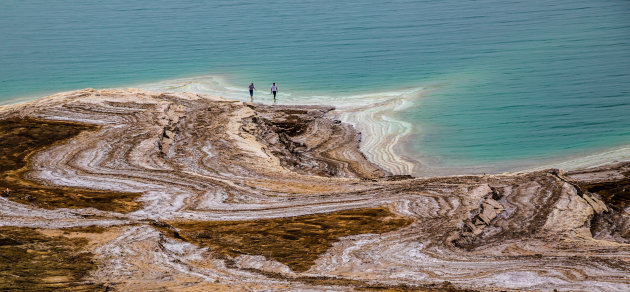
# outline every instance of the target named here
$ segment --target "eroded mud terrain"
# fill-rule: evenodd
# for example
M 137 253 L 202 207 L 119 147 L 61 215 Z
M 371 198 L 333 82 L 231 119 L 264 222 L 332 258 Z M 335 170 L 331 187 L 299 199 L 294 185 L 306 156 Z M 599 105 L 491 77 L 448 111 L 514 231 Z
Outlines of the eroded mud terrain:
M 58 94 L 26 104 L 0 107 L 1 148 L 0 187 L 0 289 L 149 290 L 421 290 L 581 290 L 630 291 L 630 162 L 570 172 L 552 169 L 530 173 L 424 178 L 391 175 L 368 161 L 359 150 L 360 134 L 351 126 L 331 118 L 332 108 L 321 106 L 264 106 L 187 93 L 165 94 L 133 90 L 84 90 Z

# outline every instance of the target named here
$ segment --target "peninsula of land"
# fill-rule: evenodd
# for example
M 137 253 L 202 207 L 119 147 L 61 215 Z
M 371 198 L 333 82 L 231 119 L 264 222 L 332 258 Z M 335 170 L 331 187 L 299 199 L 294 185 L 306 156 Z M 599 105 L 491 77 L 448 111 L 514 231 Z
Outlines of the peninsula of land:
M 294 106 L 253 104 L 193 93 L 163 93 L 135 90 L 101 90 L 87 89 L 57 94 L 28 103 L 0 107 L 0 290 L 24 289 L 113 290 L 176 290 L 197 291 L 220 290 L 342 290 L 428 291 L 459 290 L 549 290 L 630 291 L 630 161 L 569 172 L 553 169 L 524 173 L 419 178 L 391 173 L 366 158 L 359 149 L 361 134 L 352 126 L 331 117 L 329 106 Z

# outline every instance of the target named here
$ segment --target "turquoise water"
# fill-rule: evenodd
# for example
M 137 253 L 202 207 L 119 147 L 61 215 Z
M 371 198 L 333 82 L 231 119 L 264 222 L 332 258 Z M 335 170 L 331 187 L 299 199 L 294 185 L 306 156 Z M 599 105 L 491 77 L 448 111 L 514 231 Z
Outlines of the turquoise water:
M 2 0 L 0 4 L 0 104 L 24 97 L 34 97 L 60 91 L 89 87 L 117 87 L 201 75 L 222 75 L 232 84 L 243 86 L 245 95 L 248 82 L 255 81 L 258 88 L 266 90 L 271 81 L 277 82 L 282 93 L 328 96 L 322 103 L 331 104 L 345 95 L 420 87 L 430 90 L 410 108 L 399 114 L 400 118 L 415 125 L 409 149 L 442 165 L 478 165 L 519 161 L 543 161 L 558 157 L 586 154 L 630 143 L 630 2 L 569 0 L 545 1 L 354 1 L 350 4 L 339 1 L 72 1 L 24 1 Z

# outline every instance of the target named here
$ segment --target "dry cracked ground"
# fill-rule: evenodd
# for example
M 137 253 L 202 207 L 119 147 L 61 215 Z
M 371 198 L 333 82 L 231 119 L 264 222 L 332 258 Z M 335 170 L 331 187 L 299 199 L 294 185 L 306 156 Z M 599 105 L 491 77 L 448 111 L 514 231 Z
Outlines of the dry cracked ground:
M 183 290 L 188 291 L 237 290 L 337 290 L 432 291 L 579 290 L 630 291 L 630 162 L 570 172 L 552 169 L 530 173 L 422 178 L 392 174 L 369 162 L 359 150 L 360 136 L 352 126 L 334 119 L 334 108 L 321 106 L 264 106 L 187 93 L 167 94 L 133 90 L 83 90 L 54 95 L 26 104 L 0 107 L 0 290 L 61 290 L 84 291 Z

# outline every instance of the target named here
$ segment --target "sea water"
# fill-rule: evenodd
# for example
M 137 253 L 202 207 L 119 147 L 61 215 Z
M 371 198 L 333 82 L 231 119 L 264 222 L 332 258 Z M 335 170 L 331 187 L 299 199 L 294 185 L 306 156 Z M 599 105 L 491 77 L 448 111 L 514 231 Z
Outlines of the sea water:
M 405 128 L 381 127 L 405 135 L 400 147 L 407 157 L 421 161 L 422 168 L 445 169 L 444 173 L 507 171 L 620 149 L 630 143 L 630 2 L 570 0 L 544 1 L 289 1 L 283 0 L 271 1 L 31 1 L 1 0 L 0 5 L 0 104 L 13 103 L 60 91 L 84 88 L 141 87 L 168 90 L 189 90 L 248 100 L 247 85 L 255 81 L 257 102 L 271 103 L 268 86 L 277 81 L 280 103 L 313 103 L 342 106 L 377 104 L 396 98 L 406 101 L 388 114 Z

